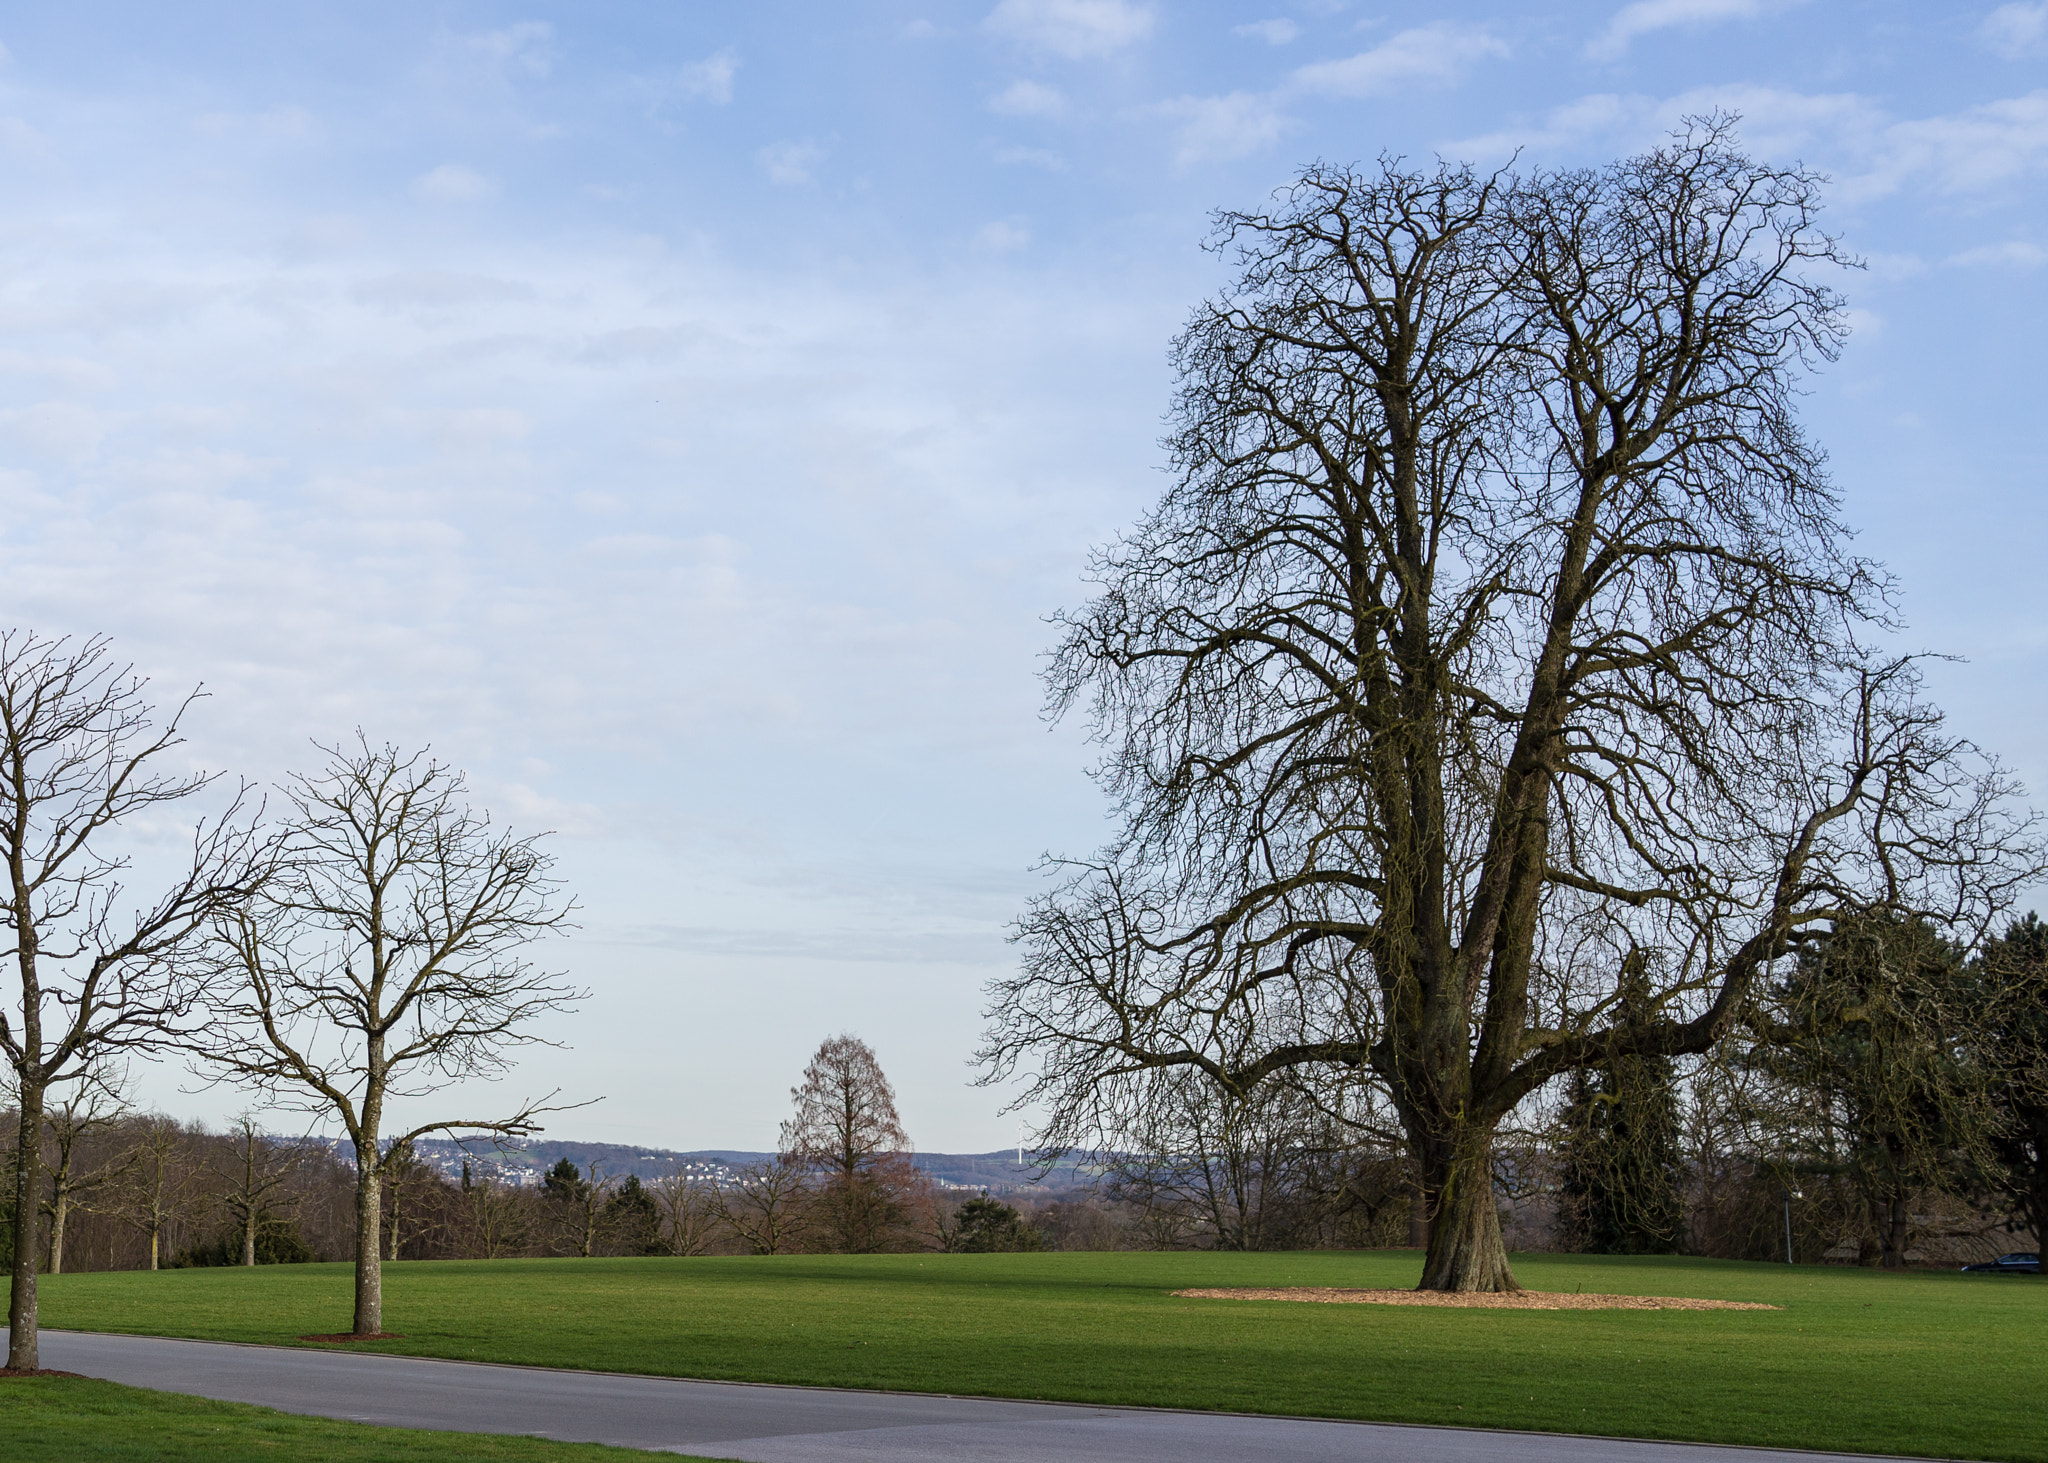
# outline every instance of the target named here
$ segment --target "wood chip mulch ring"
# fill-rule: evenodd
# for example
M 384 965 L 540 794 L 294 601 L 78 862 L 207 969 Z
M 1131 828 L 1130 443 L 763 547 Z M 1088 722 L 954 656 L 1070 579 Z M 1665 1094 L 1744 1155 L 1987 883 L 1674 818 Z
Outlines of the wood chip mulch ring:
M 365 1335 L 346 1333 L 305 1335 L 295 1338 L 305 1342 L 341 1343 L 405 1339 L 405 1333 L 379 1333 Z
M 84 1374 L 54 1369 L 39 1369 L 35 1370 L 0 1368 L 0 1379 L 22 1379 L 55 1377 L 87 1379 Z
M 1506 1293 L 1425 1291 L 1402 1289 L 1355 1289 L 1301 1287 L 1293 1288 L 1203 1288 L 1172 1291 L 1177 1297 L 1331 1303 L 1352 1303 L 1415 1306 L 1557 1310 L 1626 1309 L 1635 1310 L 1779 1310 L 1783 1307 L 1759 1303 L 1707 1299 L 1591 1293 L 1524 1291 Z

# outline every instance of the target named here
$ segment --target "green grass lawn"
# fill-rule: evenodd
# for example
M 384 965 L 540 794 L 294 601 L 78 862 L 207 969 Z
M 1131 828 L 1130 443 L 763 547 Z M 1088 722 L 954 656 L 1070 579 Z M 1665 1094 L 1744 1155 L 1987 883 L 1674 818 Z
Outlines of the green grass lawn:
M 395 1264 L 386 1268 L 386 1325 L 405 1339 L 373 1344 L 376 1351 L 666 1375 L 1279 1413 L 1969 1458 L 2048 1459 L 2048 1287 L 2031 1278 L 1786 1267 L 1666 1258 L 1517 1257 L 1517 1275 L 1529 1288 L 1711 1297 L 1776 1303 L 1783 1311 L 1497 1311 L 1176 1299 L 1171 1289 L 1206 1286 L 1409 1286 L 1420 1268 L 1414 1252 L 1242 1254 L 1178 1253 L 523 1261 Z M 328 1265 L 60 1276 L 44 1280 L 42 1319 L 50 1327 L 293 1344 L 295 1336 L 347 1328 L 350 1269 Z
M 619 1463 L 646 1457 L 639 1451 L 525 1438 L 388 1428 L 298 1416 L 261 1408 L 138 1389 L 101 1381 L 42 1377 L 0 1379 L 0 1431 L 8 1463 L 75 1463 L 79 1460 L 133 1460 L 137 1463 L 247 1463 L 251 1460 L 315 1460 L 325 1463 Z

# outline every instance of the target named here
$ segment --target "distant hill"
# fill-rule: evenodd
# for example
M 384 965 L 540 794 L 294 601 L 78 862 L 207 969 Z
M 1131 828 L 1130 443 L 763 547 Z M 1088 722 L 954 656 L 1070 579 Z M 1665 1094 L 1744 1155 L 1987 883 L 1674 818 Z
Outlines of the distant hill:
M 729 1180 L 738 1168 L 775 1158 L 773 1153 L 739 1150 L 699 1150 L 684 1152 L 641 1146 L 545 1138 L 495 1147 L 487 1140 L 423 1139 L 415 1146 L 423 1160 L 447 1177 L 458 1178 L 466 1161 L 473 1173 L 524 1186 L 538 1184 L 543 1174 L 563 1157 L 587 1172 L 594 1163 L 608 1176 L 638 1175 L 644 1182 L 684 1171 L 717 1181 Z M 1088 1186 L 1094 1173 L 1070 1159 L 1062 1159 L 1041 1176 L 1031 1164 L 1018 1165 L 1014 1149 L 975 1154 L 918 1153 L 912 1161 L 943 1188 L 1004 1194 L 1022 1192 L 1056 1193 Z

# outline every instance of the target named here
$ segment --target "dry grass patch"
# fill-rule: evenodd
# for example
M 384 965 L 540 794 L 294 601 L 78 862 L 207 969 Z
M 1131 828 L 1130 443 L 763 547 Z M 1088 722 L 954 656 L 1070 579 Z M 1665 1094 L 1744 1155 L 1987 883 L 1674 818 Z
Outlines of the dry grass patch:
M 1404 1289 L 1356 1289 L 1294 1287 L 1286 1288 L 1200 1288 L 1173 1291 L 1174 1296 L 1193 1298 L 1268 1300 L 1321 1303 L 1552 1310 L 1778 1310 L 1782 1307 L 1758 1303 L 1708 1299 L 1571 1292 L 1522 1291 L 1509 1293 L 1447 1292 Z

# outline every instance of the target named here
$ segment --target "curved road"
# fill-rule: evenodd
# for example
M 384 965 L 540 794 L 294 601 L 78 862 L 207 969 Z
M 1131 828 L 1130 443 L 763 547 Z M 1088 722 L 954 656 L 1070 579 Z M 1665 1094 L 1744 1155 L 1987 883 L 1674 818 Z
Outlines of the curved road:
M 127 1384 L 368 1423 L 460 1431 L 520 1434 L 767 1463 L 1229 1463 L 1719 1463 L 1780 1463 L 1841 1455 L 1549 1435 L 682 1380 L 351 1353 L 45 1330 L 41 1342 L 43 1365 Z

